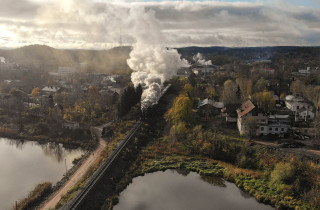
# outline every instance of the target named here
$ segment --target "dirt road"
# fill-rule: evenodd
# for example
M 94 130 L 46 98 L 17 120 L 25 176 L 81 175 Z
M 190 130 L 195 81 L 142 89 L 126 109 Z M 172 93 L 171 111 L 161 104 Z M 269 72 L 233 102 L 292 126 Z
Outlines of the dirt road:
M 90 167 L 95 161 L 100 154 L 106 146 L 106 142 L 104 140 L 100 139 L 98 148 L 89 155 L 89 156 L 78 169 L 62 187 L 56 192 L 52 195 L 50 197 L 40 209 L 42 210 L 46 210 L 52 208 L 54 208 L 61 198 L 63 196 L 78 182 Z

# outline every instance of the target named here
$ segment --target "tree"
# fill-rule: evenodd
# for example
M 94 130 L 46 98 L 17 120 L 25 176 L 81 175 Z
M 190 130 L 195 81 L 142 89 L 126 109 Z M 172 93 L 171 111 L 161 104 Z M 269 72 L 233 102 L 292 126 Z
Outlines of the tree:
M 295 94 L 300 94 L 304 93 L 302 92 L 305 88 L 303 82 L 299 80 L 294 81 L 292 82 L 290 87 L 292 94 L 297 95 Z
M 33 89 L 31 94 L 33 98 L 34 97 L 35 98 L 40 96 L 40 89 L 41 88 L 37 87 Z
M 214 87 L 212 86 L 208 86 L 206 89 L 206 93 L 208 98 L 212 99 L 218 97 L 218 95 Z
M 267 85 L 269 81 L 264 79 L 263 77 L 259 79 L 256 83 L 254 88 L 255 90 L 255 92 L 261 92 L 265 90 L 266 90 Z
M 192 100 L 194 96 L 194 89 L 192 85 L 188 83 L 186 84 L 185 84 L 183 89 L 187 96 Z
M 188 80 L 191 85 L 191 86 L 195 87 L 196 83 L 196 77 L 195 73 L 192 72 L 188 78 Z
M 257 126 L 256 118 L 254 117 L 249 117 L 245 119 L 245 123 L 246 133 L 249 137 L 251 141 L 251 139 L 252 137 L 256 136 L 256 132 Z
M 173 105 L 171 109 L 167 112 L 165 117 L 167 121 L 174 123 L 178 124 L 177 123 L 183 121 L 181 122 L 186 122 L 191 119 L 192 115 L 192 102 L 189 97 L 182 94 L 180 94 L 175 100 Z
M 237 89 L 237 85 L 231 80 L 228 80 L 224 83 L 224 87 L 222 99 L 225 104 L 233 104 L 238 102 L 236 93 Z
M 243 101 L 244 101 L 248 99 L 252 92 L 252 80 L 250 79 L 245 78 L 241 77 L 240 77 L 236 79 L 236 84 L 240 87 L 241 97 L 240 99 Z
M 273 94 L 270 92 L 265 90 L 265 91 L 254 94 L 254 100 L 257 104 L 260 109 L 266 113 L 270 113 L 273 109 L 275 105 L 275 99 L 273 98 Z

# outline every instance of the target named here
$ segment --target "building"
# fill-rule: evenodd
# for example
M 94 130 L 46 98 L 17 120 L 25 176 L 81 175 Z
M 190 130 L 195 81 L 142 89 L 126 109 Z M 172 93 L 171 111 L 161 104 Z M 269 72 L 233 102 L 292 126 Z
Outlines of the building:
M 245 122 L 248 117 L 251 117 L 255 118 L 257 125 L 257 130 L 256 135 L 260 135 L 260 133 L 265 133 L 265 130 L 267 130 L 268 124 L 268 117 L 259 109 L 249 100 L 241 104 L 241 107 L 237 109 L 238 118 L 237 120 L 237 124 L 240 135 L 243 135 L 247 133 L 247 129 L 245 125 Z
M 308 108 L 310 111 L 312 108 L 312 106 L 305 102 L 303 98 L 301 97 L 291 95 L 287 95 L 289 96 L 286 96 L 285 101 L 286 107 L 290 110 L 294 112 L 298 111 L 299 109 Z
M 298 109 L 296 112 L 295 117 L 296 115 L 295 119 L 297 122 L 297 120 L 301 121 L 305 121 L 314 120 L 315 116 L 314 112 L 308 108 L 303 107 L 303 108 Z
M 207 98 L 203 100 L 200 100 L 198 103 L 198 112 L 201 117 L 208 117 L 218 115 L 221 113 L 221 110 L 224 106 L 225 105 L 221 102 L 216 102 L 213 100 Z
M 61 88 L 60 87 L 50 86 L 45 86 L 45 87 L 41 89 L 41 92 L 44 94 L 50 95 L 50 94 L 54 95 L 53 94 L 61 92 Z
M 225 117 L 226 121 L 227 122 L 232 123 L 236 123 L 237 121 L 237 109 L 242 105 L 240 104 L 226 104 L 224 108 L 221 109 L 222 116 Z
M 63 123 L 63 128 L 65 128 L 71 130 L 75 130 L 79 128 L 80 127 L 79 122 L 69 121 L 67 121 Z

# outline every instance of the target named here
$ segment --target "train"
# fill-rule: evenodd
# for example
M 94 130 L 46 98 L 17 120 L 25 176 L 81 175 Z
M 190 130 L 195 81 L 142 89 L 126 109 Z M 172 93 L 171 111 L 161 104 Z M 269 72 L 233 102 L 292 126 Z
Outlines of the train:
M 142 120 L 146 120 L 151 117 L 154 116 L 155 112 L 159 111 L 158 110 L 158 105 L 163 96 L 167 93 L 171 86 L 171 84 L 168 84 L 161 92 L 160 96 L 157 102 L 153 105 L 144 110 L 142 110 L 141 117 Z

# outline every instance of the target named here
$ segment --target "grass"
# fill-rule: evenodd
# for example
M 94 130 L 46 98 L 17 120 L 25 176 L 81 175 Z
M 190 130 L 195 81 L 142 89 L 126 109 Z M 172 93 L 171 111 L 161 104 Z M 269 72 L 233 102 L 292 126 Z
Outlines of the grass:
M 20 210 L 34 209 L 45 196 L 51 191 L 52 185 L 50 182 L 46 182 L 44 183 L 38 184 L 29 194 L 27 197 L 20 201 L 19 202 L 17 206 L 17 209 Z M 16 207 L 15 206 L 11 209 L 16 209 Z
M 133 178 L 148 173 L 170 169 L 186 169 L 190 171 L 196 172 L 202 176 L 219 177 L 223 178 L 228 181 L 233 182 L 240 188 L 252 195 L 260 202 L 271 205 L 279 209 L 313 209 L 310 205 L 299 198 L 294 197 L 290 192 L 290 186 L 282 184 L 272 184 L 264 171 L 246 169 L 221 161 L 215 160 L 201 156 L 192 155 L 188 153 L 188 149 L 183 147 L 180 143 L 170 145 L 162 139 L 158 139 L 142 149 L 138 158 L 132 165 L 130 169 L 117 185 L 115 195 L 105 200 L 104 208 L 111 209 L 111 207 L 117 203 L 116 195 L 125 189 L 128 184 L 131 183 Z

